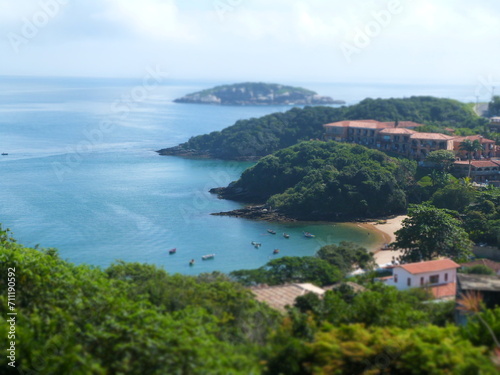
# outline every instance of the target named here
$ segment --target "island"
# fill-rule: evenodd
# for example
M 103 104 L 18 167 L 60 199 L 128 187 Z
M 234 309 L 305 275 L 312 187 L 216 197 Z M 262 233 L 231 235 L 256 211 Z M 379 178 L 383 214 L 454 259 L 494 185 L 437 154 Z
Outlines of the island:
M 174 102 L 179 103 L 209 104 L 226 105 L 236 105 L 240 106 L 249 105 L 314 105 L 345 104 L 343 100 L 335 100 L 327 96 L 320 96 L 316 92 L 302 88 L 282 85 L 280 84 L 247 82 L 237 84 L 217 86 L 209 89 L 189 94 L 181 98 L 175 99 Z

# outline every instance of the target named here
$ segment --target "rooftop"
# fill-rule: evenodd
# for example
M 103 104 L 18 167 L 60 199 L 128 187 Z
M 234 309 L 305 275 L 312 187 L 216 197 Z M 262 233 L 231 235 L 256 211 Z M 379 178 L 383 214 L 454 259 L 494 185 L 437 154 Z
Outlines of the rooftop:
M 383 129 L 379 134 L 398 134 L 409 135 L 417 133 L 413 130 L 412 130 L 405 128 L 385 128 L 387 129 Z
M 277 310 L 284 312 L 286 306 L 293 306 L 296 298 L 311 292 L 320 295 L 324 295 L 325 290 L 308 283 L 302 284 L 290 284 L 274 286 L 262 286 L 250 288 L 258 301 L 267 303 L 271 307 Z
M 400 128 L 413 128 L 421 126 L 424 126 L 421 124 L 410 121 L 399 121 L 397 127 Z M 390 126 L 391 127 L 396 127 L 395 122 L 383 122 L 386 124 Z
M 457 137 L 449 136 L 444 134 L 438 133 L 422 133 L 416 132 L 410 136 L 413 139 L 438 140 L 452 140 L 456 138 Z
M 485 138 L 479 135 L 474 135 L 470 136 L 456 137 L 454 139 L 454 142 L 462 142 L 466 140 L 472 140 L 470 141 L 478 140 L 482 143 L 495 143 L 495 141 Z
M 500 271 L 500 262 L 496 262 L 488 259 L 478 259 L 473 261 L 461 264 L 462 267 L 472 267 L 478 265 L 482 265 L 486 267 L 491 269 L 497 273 L 499 273 Z
M 404 264 L 396 267 L 396 269 L 400 267 L 412 274 L 416 274 L 446 270 L 451 269 L 455 269 L 461 266 L 450 259 L 442 259 L 440 260 L 427 261 L 421 262 Z
M 371 127 L 376 126 L 383 123 L 381 123 L 375 120 L 344 120 L 346 121 L 342 121 L 331 123 L 325 124 L 322 126 L 327 127 L 350 127 L 355 125 L 357 127 Z
M 476 168 L 492 167 L 496 167 L 500 166 L 500 160 L 471 160 L 471 165 Z M 470 162 L 466 161 L 456 161 L 455 160 L 454 165 L 461 165 L 468 166 Z
M 461 290 L 493 291 L 500 292 L 500 276 L 481 275 L 467 274 L 457 274 L 458 284 Z
M 456 293 L 456 283 L 448 283 L 446 284 L 438 285 L 434 286 L 430 286 L 429 289 L 435 298 L 438 299 L 446 298 L 455 297 Z

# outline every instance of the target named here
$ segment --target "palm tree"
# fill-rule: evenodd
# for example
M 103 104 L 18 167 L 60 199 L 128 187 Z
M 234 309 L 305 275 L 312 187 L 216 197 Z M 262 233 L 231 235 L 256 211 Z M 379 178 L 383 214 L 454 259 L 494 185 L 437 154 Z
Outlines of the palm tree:
M 467 153 L 467 156 L 469 163 L 468 177 L 470 178 L 472 157 L 474 153 L 482 150 L 483 148 L 479 140 L 475 139 L 477 140 L 472 141 L 469 139 L 467 139 L 462 142 L 461 142 L 459 146 L 459 150 Z

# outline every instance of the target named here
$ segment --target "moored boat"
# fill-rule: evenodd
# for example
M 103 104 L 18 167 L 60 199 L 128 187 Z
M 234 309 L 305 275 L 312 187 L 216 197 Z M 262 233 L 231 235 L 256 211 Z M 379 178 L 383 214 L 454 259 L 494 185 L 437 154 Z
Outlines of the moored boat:
M 169 250 L 169 254 L 175 254 L 176 252 L 176 248 L 171 249 Z
M 290 235 L 286 233 L 283 233 L 283 237 L 288 239 L 289 237 L 290 239 Z
M 204 260 L 214 259 L 215 255 L 216 254 L 206 254 L 208 255 L 204 255 L 201 257 L 203 261 Z
M 274 249 L 273 252 L 273 254 L 277 254 L 281 251 L 278 249 Z
M 276 231 L 272 230 L 273 229 L 268 229 L 267 232 L 271 234 L 276 234 Z
M 316 236 L 312 234 L 313 233 L 307 232 L 303 232 L 304 236 L 307 238 L 313 238 Z
M 192 258 L 189 263 L 190 266 L 193 266 L 195 262 L 194 258 L 193 260 Z
M 3 153 L 0 155 L 5 156 L 9 155 L 7 154 L 9 153 Z

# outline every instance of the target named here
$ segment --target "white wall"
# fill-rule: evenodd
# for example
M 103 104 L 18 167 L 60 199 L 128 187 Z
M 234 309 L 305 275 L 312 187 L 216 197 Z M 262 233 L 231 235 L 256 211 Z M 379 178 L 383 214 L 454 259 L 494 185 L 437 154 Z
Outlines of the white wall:
M 405 290 L 411 288 L 424 286 L 429 285 L 429 286 L 456 282 L 456 269 L 450 269 L 439 271 L 429 272 L 417 274 L 412 274 L 400 267 L 395 267 L 393 273 L 393 277 L 392 282 L 388 282 L 387 285 L 391 285 L 396 286 L 398 290 Z M 439 279 L 437 283 L 431 283 L 430 277 L 435 275 L 439 275 Z M 411 279 L 410 286 L 408 286 L 408 279 Z M 421 278 L 423 278 L 423 285 L 421 285 Z M 447 274 L 447 280 L 445 280 L 445 274 Z

